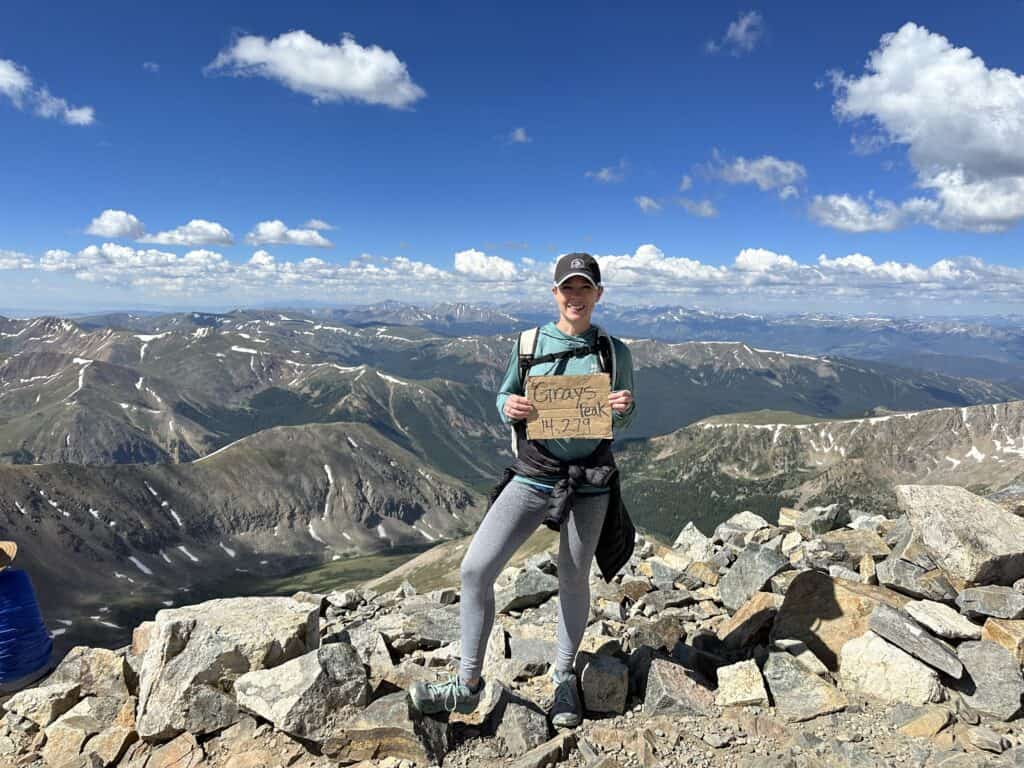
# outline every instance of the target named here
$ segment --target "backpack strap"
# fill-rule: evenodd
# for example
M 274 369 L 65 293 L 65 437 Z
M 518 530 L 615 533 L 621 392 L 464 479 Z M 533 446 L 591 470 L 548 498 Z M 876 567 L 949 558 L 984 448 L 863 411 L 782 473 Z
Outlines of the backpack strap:
M 602 328 L 598 326 L 598 353 L 601 370 L 609 373 L 611 386 L 614 391 L 617 372 L 617 367 L 614 343 L 611 336 Z
M 526 374 L 530 367 L 534 362 L 540 327 L 535 327 L 521 332 L 519 336 L 518 347 L 518 364 L 521 384 L 525 387 L 525 382 Z

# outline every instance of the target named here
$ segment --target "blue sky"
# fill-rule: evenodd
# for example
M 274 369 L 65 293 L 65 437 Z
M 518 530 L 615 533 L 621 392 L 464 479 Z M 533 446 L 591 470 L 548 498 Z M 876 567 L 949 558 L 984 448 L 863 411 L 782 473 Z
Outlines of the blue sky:
M 348 303 L 389 298 L 422 302 L 543 297 L 551 261 L 563 252 L 588 249 L 605 265 L 610 300 L 766 311 L 1015 312 L 1024 296 L 1021 222 L 1024 213 L 1024 56 L 1016 34 L 1024 20 L 1024 3 L 1002 0 L 977 11 L 955 3 L 862 4 L 848 10 L 821 3 L 725 4 L 475 4 L 311 3 L 39 4 L 8 1 L 0 43 L 0 308 L 66 312 L 112 307 L 208 307 L 295 300 Z

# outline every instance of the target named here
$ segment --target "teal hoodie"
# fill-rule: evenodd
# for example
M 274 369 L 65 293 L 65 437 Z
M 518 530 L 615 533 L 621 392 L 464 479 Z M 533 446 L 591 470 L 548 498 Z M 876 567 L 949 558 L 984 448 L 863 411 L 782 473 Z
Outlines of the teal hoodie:
M 559 330 L 553 321 L 540 328 L 534 355 L 540 356 L 592 345 L 597 341 L 598 328 L 594 325 L 580 336 L 568 335 Z M 530 366 L 528 376 L 559 375 L 583 375 L 602 372 L 596 353 L 581 357 L 564 359 Z M 564 461 L 571 461 L 589 455 L 601 443 L 599 439 L 577 439 L 538 441 L 553 455 Z M 504 412 L 504 404 L 509 394 L 524 395 L 524 383 L 520 378 L 518 363 L 518 337 L 496 399 L 497 407 L 504 424 L 512 424 Z M 612 391 L 633 390 L 633 374 L 631 353 L 628 347 L 613 336 L 612 341 L 616 359 L 616 378 L 611 387 Z M 612 429 L 617 433 L 631 424 L 636 408 L 635 400 L 624 413 L 612 413 Z M 515 480 L 549 489 L 551 485 L 516 476 Z M 579 492 L 607 492 L 607 489 L 595 489 L 584 487 Z

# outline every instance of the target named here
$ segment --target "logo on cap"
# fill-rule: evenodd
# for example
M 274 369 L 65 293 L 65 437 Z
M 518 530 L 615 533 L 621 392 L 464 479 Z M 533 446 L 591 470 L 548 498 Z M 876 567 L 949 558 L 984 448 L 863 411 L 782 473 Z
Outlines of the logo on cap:
M 574 258 L 570 264 L 570 268 L 575 269 L 580 268 L 584 268 L 584 261 L 578 258 Z

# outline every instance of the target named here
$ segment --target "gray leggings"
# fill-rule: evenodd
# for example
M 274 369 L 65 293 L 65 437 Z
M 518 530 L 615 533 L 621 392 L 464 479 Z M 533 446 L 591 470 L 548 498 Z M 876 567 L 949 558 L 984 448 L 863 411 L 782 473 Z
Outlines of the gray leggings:
M 464 683 L 479 677 L 482 670 L 487 641 L 495 616 L 494 582 L 511 557 L 543 521 L 548 499 L 547 492 L 513 480 L 507 485 L 486 514 L 471 542 L 461 565 L 461 595 L 460 602 L 461 645 L 460 678 Z M 558 558 L 559 600 L 556 671 L 571 672 L 576 653 L 585 631 L 590 607 L 589 580 L 591 565 L 608 505 L 609 494 L 593 495 L 576 494 L 574 507 L 561 527 Z

